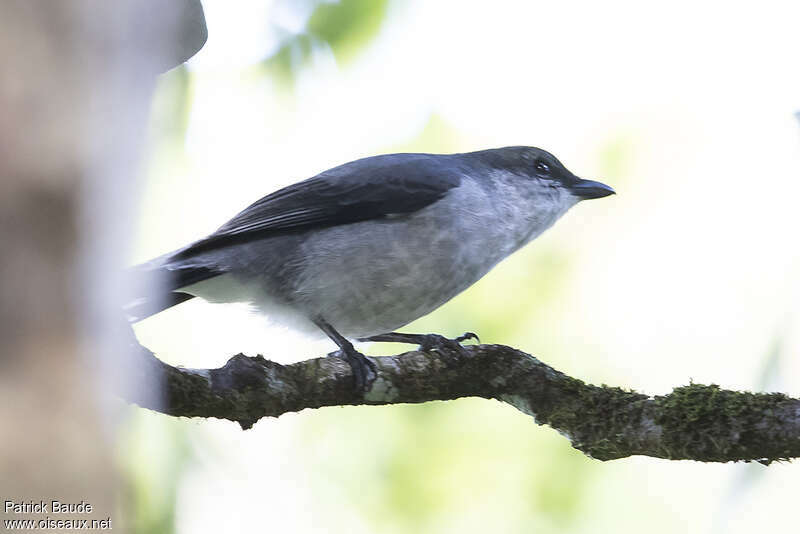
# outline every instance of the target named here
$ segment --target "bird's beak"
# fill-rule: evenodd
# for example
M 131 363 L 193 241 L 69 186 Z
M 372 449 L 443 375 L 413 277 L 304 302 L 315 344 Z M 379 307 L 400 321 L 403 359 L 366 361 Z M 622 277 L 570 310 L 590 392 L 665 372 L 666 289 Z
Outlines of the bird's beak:
M 587 199 L 593 199 L 600 198 L 615 194 L 615 191 L 609 186 L 600 182 L 591 180 L 586 180 L 578 178 L 569 188 L 570 192 L 582 200 Z

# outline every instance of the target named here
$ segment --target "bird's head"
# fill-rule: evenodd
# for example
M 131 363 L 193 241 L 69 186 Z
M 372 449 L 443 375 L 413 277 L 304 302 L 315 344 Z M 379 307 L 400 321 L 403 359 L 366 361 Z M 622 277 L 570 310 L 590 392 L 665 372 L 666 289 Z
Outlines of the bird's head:
M 568 170 L 555 156 L 544 150 L 534 147 L 514 146 L 469 153 L 468 157 L 484 169 L 483 173 L 487 186 L 497 190 L 492 196 L 497 202 L 497 208 L 509 216 L 509 222 L 516 221 L 515 227 L 524 234 L 524 243 L 534 238 L 551 225 L 570 208 L 582 200 L 601 198 L 616 193 L 611 187 L 600 182 L 580 178 Z

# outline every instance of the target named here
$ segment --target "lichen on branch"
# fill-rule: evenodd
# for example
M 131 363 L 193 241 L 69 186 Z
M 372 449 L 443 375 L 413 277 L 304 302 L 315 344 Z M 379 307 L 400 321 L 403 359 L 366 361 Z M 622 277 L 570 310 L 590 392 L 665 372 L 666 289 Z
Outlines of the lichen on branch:
M 676 388 L 669 394 L 655 397 L 614 387 L 590 385 L 557 371 L 529 354 L 503 345 L 472 345 L 458 351 L 409 352 L 394 356 L 374 357 L 379 374 L 363 395 L 355 393 L 348 364 L 337 358 L 316 358 L 284 366 L 259 356 L 234 355 L 222 368 L 197 370 L 170 366 L 132 339 L 137 369 L 148 377 L 139 383 L 153 384 L 152 391 L 128 390 L 121 393 L 124 398 L 143 407 L 174 416 L 223 418 L 237 422 L 246 430 L 263 417 L 273 417 L 310 408 L 347 405 L 381 405 L 476 397 L 501 400 L 532 416 L 536 423 L 550 426 L 566 437 L 573 447 L 600 461 L 640 455 L 669 459 L 690 459 L 708 462 L 757 461 L 767 464 L 800 456 L 800 401 L 779 393 L 766 394 L 724 390 L 716 385 L 692 384 Z

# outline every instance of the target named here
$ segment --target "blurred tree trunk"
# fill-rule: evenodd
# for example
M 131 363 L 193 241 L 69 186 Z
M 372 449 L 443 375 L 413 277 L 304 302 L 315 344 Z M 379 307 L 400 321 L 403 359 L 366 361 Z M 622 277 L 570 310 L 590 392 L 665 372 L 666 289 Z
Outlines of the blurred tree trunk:
M 106 311 L 113 304 L 118 285 L 115 270 L 126 247 L 139 148 L 146 121 L 150 95 L 158 72 L 182 62 L 200 48 L 206 39 L 202 9 L 196 0 L 170 2 L 81 0 L 75 1 L 5 0 L 0 7 L 0 256 L 0 426 L 0 492 L 7 500 L 89 502 L 94 513 L 81 519 L 112 517 L 112 527 L 121 527 L 121 519 L 115 512 L 115 490 L 113 405 L 101 395 L 103 387 L 116 378 L 107 371 L 119 368 L 116 363 L 92 359 L 117 344 Z M 44 515 L 5 516 L 40 520 Z

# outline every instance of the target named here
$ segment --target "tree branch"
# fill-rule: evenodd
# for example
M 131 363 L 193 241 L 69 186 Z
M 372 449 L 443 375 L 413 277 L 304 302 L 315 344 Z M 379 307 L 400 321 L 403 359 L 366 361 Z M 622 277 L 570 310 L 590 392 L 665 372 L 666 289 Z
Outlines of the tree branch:
M 690 459 L 709 462 L 756 461 L 766 464 L 800 456 L 800 401 L 779 393 L 761 394 L 724 390 L 715 385 L 692 384 L 674 389 L 669 395 L 654 397 L 614 387 L 590 385 L 561 373 L 524 352 L 501 345 L 466 346 L 462 352 L 408 352 L 400 355 L 374 358 L 379 374 L 364 397 L 354 394 L 349 366 L 337 358 L 317 358 L 283 366 L 259 356 L 252 358 L 238 353 L 221 368 L 197 370 L 170 366 L 134 341 L 142 361 L 135 367 L 149 374 L 149 383 L 159 384 L 160 402 L 152 402 L 157 397 L 142 391 L 127 391 L 122 395 L 129 401 L 168 415 L 221 418 L 236 421 L 246 430 L 263 417 L 327 406 L 414 403 L 472 397 L 501 400 L 532 416 L 537 423 L 551 426 L 569 440 L 572 446 L 594 459 L 609 460 L 638 455 L 669 459 Z

